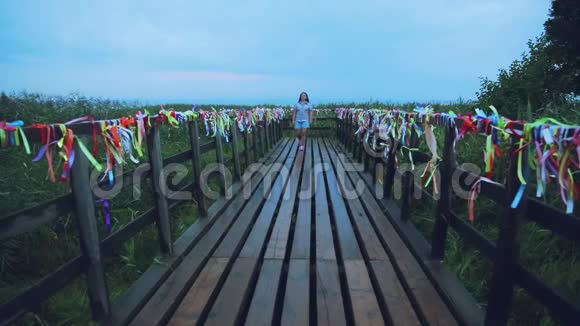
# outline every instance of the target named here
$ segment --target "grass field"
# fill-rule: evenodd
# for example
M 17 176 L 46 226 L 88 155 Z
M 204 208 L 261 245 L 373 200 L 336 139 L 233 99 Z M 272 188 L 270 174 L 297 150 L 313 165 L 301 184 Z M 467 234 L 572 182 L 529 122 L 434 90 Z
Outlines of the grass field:
M 80 253 L 74 217 L 64 216 L 53 223 L 30 233 L 0 243 L 0 301 L 4 302 L 73 257 Z M 63 122 L 86 114 L 99 119 L 117 118 L 146 108 L 155 113 L 158 107 L 144 108 L 138 104 L 87 98 L 80 96 L 50 97 L 33 94 L 20 94 L 3 98 L 0 104 L 0 120 L 24 120 L 27 124 L 36 123 Z M 580 244 L 570 242 L 534 224 L 527 224 L 522 231 L 521 256 L 522 263 L 575 302 L 580 302 Z M 0 171 L 4 171 L 0 183 L 0 215 L 37 204 L 68 192 L 66 184 L 49 182 L 45 160 L 34 164 L 21 148 L 0 150 Z M 121 294 L 152 264 L 156 263 L 159 253 L 155 227 L 151 225 L 125 244 L 116 257 L 107 263 L 107 280 L 113 300 Z M 18 323 L 24 325 L 84 325 L 91 324 L 85 283 L 80 278 L 48 301 L 37 314 L 29 314 Z M 486 301 L 492 266 L 477 250 L 473 250 L 451 231 L 447 245 L 446 264 L 455 272 L 482 306 Z M 521 289 L 516 289 L 511 325 L 553 325 L 558 323 L 549 318 L 544 308 L 534 301 Z M 113 231 L 122 227 L 149 208 L 149 189 L 143 189 L 141 200 L 134 200 L 130 188 L 112 201 Z M 496 204 L 481 197 L 477 202 L 477 218 L 473 225 L 492 240 L 497 237 L 498 214 Z M 186 128 L 162 128 L 163 158 L 190 148 Z M 481 167 L 483 163 L 481 149 L 484 141 L 483 137 L 471 136 L 457 144 L 458 161 L 476 163 Z M 198 216 L 197 205 L 193 202 L 181 206 L 171 212 L 173 220 L 173 239 L 177 238 Z M 428 239 L 433 222 L 434 205 L 420 200 L 414 208 L 413 221 Z M 436 111 L 468 112 L 476 108 L 475 103 L 458 103 L 446 105 L 435 105 Z M 578 106 L 557 117 L 568 123 L 580 123 Z M 395 104 L 376 103 L 340 104 L 340 106 L 375 107 L 391 107 Z M 467 202 L 458 200 L 453 203 L 455 211 L 467 216 Z M 102 236 L 106 235 L 102 207 L 96 206 Z M 206 164 L 215 160 L 214 151 L 204 154 L 203 161 Z M 180 110 L 190 109 L 191 105 L 165 105 Z M 333 123 L 319 121 L 315 125 L 333 127 Z M 334 109 L 337 105 L 318 105 L 318 107 Z M 547 198 L 551 204 L 560 205 L 555 198 Z M 230 147 L 225 145 L 227 159 L 231 154 Z M 499 162 L 498 172 L 505 163 L 505 158 Z M 402 108 L 413 108 L 415 104 L 402 105 Z M 322 131 L 313 134 L 333 136 Z M 39 146 L 33 145 L 33 153 L 38 152 Z M 495 180 L 502 181 L 502 175 L 497 175 Z M 441 138 L 440 130 L 435 132 Z

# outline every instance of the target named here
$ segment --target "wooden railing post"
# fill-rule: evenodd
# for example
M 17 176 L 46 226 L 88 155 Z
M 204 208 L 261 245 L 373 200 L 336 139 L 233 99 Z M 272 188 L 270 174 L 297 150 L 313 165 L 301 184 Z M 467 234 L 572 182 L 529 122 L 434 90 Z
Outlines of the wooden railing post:
M 351 137 L 351 133 L 350 131 L 352 127 L 352 121 L 349 117 L 349 119 L 345 127 L 345 149 L 348 151 L 351 145 L 350 142 Z
M 456 155 L 454 146 L 456 137 L 455 126 L 446 126 L 445 129 L 445 135 L 443 151 L 443 160 L 441 164 L 440 183 L 440 196 L 437 205 L 435 219 L 433 230 L 431 254 L 432 258 L 440 260 L 444 258 L 448 224 L 446 215 L 449 211 L 450 207 L 452 186 L 451 185 L 453 172 L 456 166 Z
M 249 153 L 250 148 L 248 146 L 248 131 L 247 129 L 242 132 L 244 151 L 244 159 L 245 163 L 244 168 L 245 169 L 249 166 L 250 162 Z
M 280 121 L 279 125 L 278 123 L 278 141 L 280 141 L 283 137 L 283 121 Z
M 253 134 L 253 140 L 254 152 L 257 158 L 262 156 L 262 154 L 261 135 L 260 130 L 261 132 L 261 128 L 258 125 L 254 127 Z
M 259 156 L 264 156 L 266 155 L 266 151 L 268 150 L 266 146 L 266 122 L 264 122 L 264 125 L 260 127 L 258 127 L 258 131 L 260 132 L 258 136 L 260 136 L 260 151 L 261 155 Z
M 254 126 L 251 133 L 252 137 L 252 144 L 253 160 L 257 160 L 258 159 L 256 158 L 260 156 L 259 151 L 261 150 L 259 147 L 258 140 L 259 142 L 259 128 L 258 126 Z
M 353 158 L 358 150 L 358 135 L 355 134 L 357 128 L 355 123 L 353 130 L 352 135 L 352 145 L 351 152 Z
M 75 144 L 75 151 L 77 154 L 71 172 L 71 184 L 72 192 L 75 202 L 75 210 L 79 232 L 79 236 L 81 251 L 86 260 L 87 265 L 86 269 L 88 293 L 93 320 L 99 320 L 110 313 L 110 305 L 109 296 L 100 247 L 100 242 L 95 211 L 94 199 L 90 182 L 89 162 L 76 142 Z
M 403 173 L 401 182 L 402 182 L 401 214 L 401 219 L 406 222 L 410 219 L 411 214 L 414 192 L 415 191 L 414 176 L 411 171 L 407 171 Z M 411 133 L 409 144 L 410 148 L 418 148 L 418 139 L 415 127 L 413 126 L 407 131 Z M 413 155 L 413 151 L 408 154 Z M 421 189 L 418 190 L 421 191 Z
M 280 123 L 278 125 L 278 140 L 281 140 L 283 137 L 283 125 L 284 121 L 280 121 Z
M 340 135 L 339 139 L 343 146 L 345 145 L 345 131 L 346 120 L 341 120 L 340 129 Z M 345 119 L 348 119 L 348 117 L 345 117 Z
M 222 138 L 218 133 L 215 137 L 216 147 L 216 162 L 218 165 L 219 181 L 222 186 L 220 189 L 220 193 L 221 195 L 225 195 L 227 187 L 225 175 L 225 163 Z
M 345 151 L 347 152 L 351 150 L 352 146 L 351 138 L 352 134 L 351 132 L 353 123 L 352 122 L 350 118 L 346 126 L 345 145 Z
M 358 129 L 358 127 L 357 123 L 353 122 L 352 121 L 351 137 L 350 135 L 352 145 L 351 150 L 351 151 L 353 154 L 353 156 L 358 145 L 357 142 L 357 135 L 355 134 Z
M 410 171 L 405 171 L 402 176 L 401 180 L 402 184 L 401 213 L 401 218 L 404 222 L 408 221 L 411 214 L 412 204 L 412 198 L 414 189 L 413 181 L 414 183 L 413 177 L 413 173 Z
M 156 222 L 158 230 L 160 246 L 163 253 L 169 254 L 172 252 L 171 229 L 170 224 L 168 202 L 164 192 L 167 190 L 162 188 L 166 177 L 163 170 L 163 161 L 160 149 L 160 141 L 159 128 L 156 126 L 152 126 L 147 137 L 147 145 L 150 163 L 154 196 L 157 211 L 156 218 Z
M 193 172 L 194 180 L 192 186 L 193 193 L 198 205 L 199 210 L 202 217 L 207 217 L 207 206 L 203 192 L 201 188 L 201 155 L 199 139 L 199 134 L 198 123 L 196 119 L 188 123 L 190 140 L 192 152 L 192 158 Z
M 342 130 L 342 142 L 345 149 L 347 145 L 347 135 L 348 121 L 348 117 L 347 115 L 347 120 L 343 121 Z
M 364 145 L 363 143 L 364 139 L 362 134 L 360 134 L 357 136 L 357 140 L 358 146 L 357 150 L 354 154 L 359 163 L 362 163 L 362 156 L 365 149 L 364 150 Z
M 361 162 L 363 166 L 363 171 L 367 171 L 368 167 L 368 159 L 369 145 L 366 136 L 366 134 L 362 142 L 363 150 L 361 156 Z
M 231 132 L 232 140 L 231 138 L 232 151 L 234 163 L 234 170 L 237 180 L 241 180 L 241 165 L 239 153 L 238 129 L 238 128 L 237 124 L 235 124 L 230 127 Z
M 385 197 L 389 199 L 392 198 L 393 188 L 396 169 L 395 165 L 396 161 L 396 157 L 398 148 L 398 144 L 394 137 L 389 135 L 389 140 L 390 146 L 386 164 L 386 170 L 384 178 L 384 193 Z
M 264 125 L 265 136 L 266 140 L 266 152 L 270 149 L 271 145 L 270 124 L 266 121 Z
M 518 176 L 518 158 L 511 158 L 509 163 L 503 213 L 499 221 L 499 233 L 497 243 L 497 248 L 490 288 L 487 310 L 485 320 L 485 325 L 489 326 L 494 325 L 503 325 L 507 324 L 510 313 L 519 254 L 519 239 L 518 235 L 521 218 L 526 209 L 526 190 L 522 195 L 522 199 L 517 208 L 511 208 L 512 201 L 518 192 L 521 185 Z M 522 161 L 522 169 L 527 170 L 527 148 L 521 149 Z M 511 152 L 513 154 L 518 147 L 517 142 L 514 138 Z
M 370 147 L 371 149 L 369 157 L 370 165 L 371 163 L 370 171 L 375 185 L 378 180 L 377 161 L 375 149 L 377 144 L 377 140 L 374 134 L 371 139 L 371 143 Z

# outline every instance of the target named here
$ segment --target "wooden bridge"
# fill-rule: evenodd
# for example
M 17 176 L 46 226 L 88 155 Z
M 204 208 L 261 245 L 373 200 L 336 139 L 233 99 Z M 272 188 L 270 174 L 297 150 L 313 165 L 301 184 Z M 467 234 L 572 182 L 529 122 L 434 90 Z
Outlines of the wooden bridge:
M 244 153 L 235 150 L 231 163 L 223 159 L 223 145 L 218 137 L 212 144 L 199 145 L 195 122 L 191 124 L 192 149 L 164 161 L 159 154 L 159 135 L 153 130 L 148 141 L 156 207 L 120 230 L 100 240 L 95 226 L 94 205 L 88 180 L 88 163 L 80 155 L 73 167 L 72 193 L 39 206 L 0 219 L 0 239 L 29 231 L 70 211 L 77 213 L 83 253 L 34 286 L 0 306 L 0 321 L 11 323 L 27 311 L 34 311 L 42 302 L 81 275 L 86 275 L 93 317 L 103 325 L 271 325 L 500 325 L 506 323 L 509 315 L 509 300 L 515 283 L 531 292 L 558 319 L 569 325 L 580 320 L 580 309 L 519 264 L 515 252 L 515 218 L 524 212 L 507 209 L 496 245 L 452 213 L 446 203 L 450 186 L 446 181 L 453 169 L 453 154 L 443 158 L 441 192 L 432 242 L 428 243 L 408 221 L 412 208 L 413 183 L 408 174 L 402 174 L 402 201 L 392 199 L 392 189 L 397 173 L 393 161 L 371 156 L 364 149 L 365 143 L 355 139 L 352 124 L 336 121 L 336 137 L 309 139 L 304 152 L 293 138 L 284 138 L 280 125 L 268 126 L 251 137 L 234 133 L 234 149 L 243 139 Z M 161 264 L 153 264 L 116 302 L 111 302 L 103 271 L 103 257 L 111 255 L 122 243 L 153 222 L 157 224 L 161 249 L 166 253 Z M 487 311 L 478 306 L 459 281 L 441 264 L 448 225 L 495 262 L 495 267 Z M 159 186 L 160 170 L 168 163 L 189 159 L 193 161 L 195 180 L 181 189 L 193 189 L 204 215 L 173 243 L 169 233 L 170 209 L 179 203 L 162 195 Z M 233 196 L 220 198 L 207 208 L 199 187 L 199 154 L 214 149 L 218 162 L 232 164 L 237 181 L 227 185 Z M 571 239 L 578 241 L 580 226 L 579 222 L 531 199 L 527 203 L 527 218 Z M 509 183 L 507 187 L 488 185 L 481 192 L 501 203 L 514 186 Z M 249 152 L 262 153 L 259 168 L 248 178 L 241 178 L 244 166 L 250 166 Z M 375 166 L 384 167 L 384 173 L 378 174 Z M 448 143 L 443 151 L 451 154 Z

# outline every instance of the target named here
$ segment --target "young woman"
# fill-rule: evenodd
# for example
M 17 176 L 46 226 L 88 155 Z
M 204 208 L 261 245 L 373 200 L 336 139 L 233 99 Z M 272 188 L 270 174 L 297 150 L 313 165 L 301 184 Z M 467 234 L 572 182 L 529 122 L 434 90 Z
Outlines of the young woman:
M 308 95 L 306 92 L 302 92 L 299 97 L 298 103 L 294 106 L 293 110 L 292 121 L 294 125 L 297 132 L 297 137 L 299 141 L 299 150 L 303 151 L 305 146 L 306 138 L 306 132 L 312 122 L 313 110 L 313 106 L 310 104 Z

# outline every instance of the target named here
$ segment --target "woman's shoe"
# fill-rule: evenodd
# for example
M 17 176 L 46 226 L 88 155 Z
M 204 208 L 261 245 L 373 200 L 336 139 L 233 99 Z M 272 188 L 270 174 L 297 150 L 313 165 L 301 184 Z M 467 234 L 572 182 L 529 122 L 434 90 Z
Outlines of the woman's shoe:
M 303 151 L 304 150 L 304 146 L 302 144 L 299 148 L 300 151 Z

